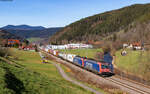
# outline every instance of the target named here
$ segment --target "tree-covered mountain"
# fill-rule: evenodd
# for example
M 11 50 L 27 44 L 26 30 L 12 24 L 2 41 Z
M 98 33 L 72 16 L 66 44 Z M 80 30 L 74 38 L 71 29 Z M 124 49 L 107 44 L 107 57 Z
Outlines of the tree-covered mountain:
M 47 28 L 40 26 L 36 26 L 22 25 L 15 25 L 17 26 L 13 25 L 8 25 L 3 27 L 2 28 L 2 29 L 11 30 L 43 30 Z
M 8 32 L 4 30 L 0 30 L 0 39 L 13 39 L 24 40 L 24 39 L 15 35 Z
M 26 39 L 38 39 L 38 42 L 40 40 L 44 41 L 42 40 L 48 40 L 50 36 L 51 36 L 57 32 L 61 29 L 62 29 L 62 27 L 52 28 L 47 28 L 40 26 L 36 26 L 32 27 L 34 26 L 22 25 L 15 26 L 13 25 L 7 25 L 7 26 L 0 28 L 2 30 L 4 30 L 10 33 L 23 38 Z
M 8 31 L 8 32 L 16 35 L 24 38 L 38 37 L 39 38 L 47 38 L 54 34 L 56 32 L 60 30 L 62 28 L 47 28 L 49 29 L 37 30 L 38 29 L 31 30 L 17 29 L 2 29 L 7 31 Z
M 141 24 L 150 20 L 150 4 L 137 4 L 135 5 L 134 5 L 126 7 L 116 10 L 106 12 L 82 19 L 76 22 L 69 25 L 64 28 L 59 32 L 58 32 L 50 38 L 50 42 L 53 43 L 61 44 L 70 42 L 91 41 L 97 41 L 107 39 L 105 38 L 112 35 L 115 37 L 114 33 L 122 31 L 127 32 L 125 31 L 130 31 L 129 29 L 136 27 L 137 24 Z

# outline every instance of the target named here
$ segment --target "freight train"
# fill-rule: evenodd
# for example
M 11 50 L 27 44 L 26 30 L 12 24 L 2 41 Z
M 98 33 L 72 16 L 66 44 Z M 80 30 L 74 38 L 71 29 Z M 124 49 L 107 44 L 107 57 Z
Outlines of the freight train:
M 48 49 L 45 50 L 44 48 L 43 51 L 44 51 L 55 56 L 70 62 L 80 67 L 88 70 L 100 75 L 111 75 L 115 74 L 113 73 L 113 69 L 112 65 L 113 67 L 112 63 L 110 66 L 110 63 L 103 61 L 97 61 L 93 59 L 91 59 L 84 57 L 77 56 L 73 54 L 67 54 L 60 52 L 56 50 Z M 106 56 L 107 58 L 108 59 L 108 55 Z M 108 61 L 110 62 L 111 61 L 107 60 Z

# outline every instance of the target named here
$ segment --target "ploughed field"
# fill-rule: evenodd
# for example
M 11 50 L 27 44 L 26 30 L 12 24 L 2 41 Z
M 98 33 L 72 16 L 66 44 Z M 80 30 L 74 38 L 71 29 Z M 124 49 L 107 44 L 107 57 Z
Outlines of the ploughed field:
M 20 51 L 16 49 L 11 49 L 11 52 L 13 56 L 9 57 L 9 60 L 13 61 L 12 62 L 12 64 L 9 64 L 5 61 L 0 60 L 0 84 L 1 82 L 0 89 L 0 94 L 91 94 L 91 92 L 87 91 L 86 90 L 63 79 L 59 73 L 54 65 L 50 63 L 48 64 L 42 64 L 41 62 L 41 58 L 38 53 L 34 52 Z M 49 62 L 51 62 L 50 60 Z

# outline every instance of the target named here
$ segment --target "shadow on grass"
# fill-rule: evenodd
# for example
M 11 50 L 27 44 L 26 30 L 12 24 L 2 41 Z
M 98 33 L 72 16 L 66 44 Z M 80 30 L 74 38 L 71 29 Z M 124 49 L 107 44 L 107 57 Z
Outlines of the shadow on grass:
M 12 90 L 17 94 L 22 94 L 23 91 L 25 91 L 25 86 L 24 88 L 23 82 L 22 82 L 18 79 L 17 79 L 15 75 L 10 72 L 8 68 L 4 67 L 4 68 L 6 71 L 5 78 L 6 86 L 7 88 Z
M 26 61 L 23 59 L 17 58 L 11 59 L 13 58 L 6 58 L 13 61 Z
M 19 66 L 14 66 L 19 68 L 22 67 L 26 67 L 24 65 L 20 64 L 14 60 L 9 58 L 7 59 L 12 62 L 13 62 Z

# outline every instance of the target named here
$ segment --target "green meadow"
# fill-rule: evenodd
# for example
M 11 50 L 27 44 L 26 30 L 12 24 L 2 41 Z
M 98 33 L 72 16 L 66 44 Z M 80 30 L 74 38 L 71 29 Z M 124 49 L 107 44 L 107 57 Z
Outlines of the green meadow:
M 0 94 L 92 94 L 92 93 L 86 90 L 63 79 L 59 73 L 54 65 L 49 60 L 49 64 L 42 64 L 41 62 L 41 58 L 38 53 L 34 52 L 24 51 L 20 51 L 16 49 L 11 49 L 11 52 L 13 56 L 9 57 L 9 60 L 13 61 L 13 64 L 9 64 L 4 61 L 1 60 L 0 63 L 0 73 L 1 71 L 0 78 L 0 84 L 1 82 L 0 89 Z
M 140 51 L 126 50 L 127 51 L 127 55 L 126 56 L 122 56 L 121 54 L 121 50 L 119 51 L 117 51 L 116 54 L 116 62 L 115 64 L 119 69 L 129 73 L 131 73 L 145 79 L 146 80 L 150 80 L 150 71 L 149 73 L 150 69 L 150 53 L 147 51 Z
M 42 38 L 37 38 L 39 37 L 35 38 L 37 37 L 33 37 L 26 39 L 30 42 L 34 42 L 42 40 Z
M 60 50 L 61 52 L 73 54 L 86 57 L 91 58 L 95 58 L 96 56 L 97 51 L 98 52 L 102 52 L 102 49 L 70 49 L 66 50 Z
M 140 51 L 135 51 L 127 50 L 127 55 L 126 56 L 122 56 L 121 54 L 121 50 L 117 52 L 116 51 L 116 55 L 117 59 L 116 57 L 116 63 L 114 64 L 116 64 L 118 68 L 128 71 L 130 71 L 135 73 L 139 70 L 137 69 L 141 66 L 139 66 L 140 64 L 139 60 L 140 56 Z

